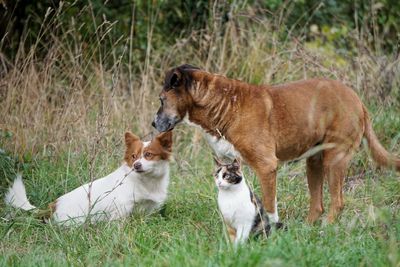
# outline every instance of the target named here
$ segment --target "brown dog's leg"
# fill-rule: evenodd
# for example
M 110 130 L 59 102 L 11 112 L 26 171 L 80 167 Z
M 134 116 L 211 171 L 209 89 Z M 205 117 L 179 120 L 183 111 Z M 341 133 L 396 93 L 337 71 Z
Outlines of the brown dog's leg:
M 263 195 L 263 203 L 268 215 L 271 222 L 278 222 L 279 220 L 277 208 L 276 203 L 276 181 L 277 159 L 274 157 L 269 157 L 262 162 L 253 167 L 257 175 L 260 182 Z
M 325 151 L 323 161 L 324 175 L 328 182 L 331 199 L 330 207 L 327 219 L 328 223 L 332 223 L 343 208 L 344 206 L 342 191 L 343 181 L 347 170 L 348 164 L 351 158 L 351 155 L 341 150 L 332 149 L 334 150 Z
M 324 211 L 323 204 L 323 174 L 322 157 L 322 153 L 320 153 L 311 157 L 307 159 L 307 175 L 308 185 L 310 193 L 310 204 L 309 213 L 307 219 L 308 222 L 312 224 L 319 218 Z

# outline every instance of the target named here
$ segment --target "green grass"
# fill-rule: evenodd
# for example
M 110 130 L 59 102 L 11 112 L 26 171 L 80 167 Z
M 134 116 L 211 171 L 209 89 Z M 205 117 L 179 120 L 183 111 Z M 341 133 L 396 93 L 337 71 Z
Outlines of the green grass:
M 276 232 L 267 240 L 251 240 L 236 251 L 228 242 L 216 202 L 216 192 L 211 174 L 213 169 L 210 151 L 204 143 L 188 146 L 190 134 L 176 144 L 171 173 L 170 195 L 166 205 L 166 216 L 157 214 L 145 217 L 137 215 L 125 220 L 66 229 L 50 224 L 43 224 L 28 212 L 17 212 L 3 207 L 1 211 L 0 232 L 0 266 L 63 266 L 67 265 L 90 266 L 104 265 L 109 266 L 400 266 L 400 187 L 399 176 L 396 172 L 375 170 L 368 162 L 365 151 L 358 153 L 349 172 L 345 187 L 345 208 L 337 223 L 333 225 L 319 224 L 312 226 L 305 223 L 308 206 L 308 193 L 303 162 L 281 165 L 278 176 L 278 195 L 280 216 L 289 230 Z M 32 161 L 30 168 L 24 172 L 28 196 L 34 204 L 43 207 L 55 198 L 88 180 L 87 154 L 66 153 L 58 156 L 43 155 Z M 123 151 L 120 142 L 110 156 L 100 155 L 96 162 L 96 173 L 100 176 L 107 174 L 119 164 Z M 250 170 L 246 168 L 246 177 L 259 193 L 258 182 Z M 328 192 L 325 187 L 325 207 L 329 204 Z M 355 177 L 365 169 L 365 175 Z M 12 213 L 14 219 L 4 219 Z

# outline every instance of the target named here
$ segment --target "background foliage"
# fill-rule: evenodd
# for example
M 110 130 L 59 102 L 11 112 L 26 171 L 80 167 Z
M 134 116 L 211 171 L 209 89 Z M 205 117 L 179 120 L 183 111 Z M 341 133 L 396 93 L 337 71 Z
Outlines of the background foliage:
M 396 154 L 400 155 L 400 69 L 399 46 L 400 2 L 395 0 L 259 1 L 57 1 L 16 0 L 0 2 L 0 192 L 1 196 L 17 172 L 22 172 L 29 197 L 36 206 L 45 207 L 50 201 L 95 177 L 103 177 L 120 163 L 123 153 L 122 137 L 125 130 L 131 130 L 145 139 L 151 138 L 153 130 L 150 124 L 159 104 L 157 98 L 165 71 L 178 64 L 189 63 L 226 76 L 258 84 L 275 84 L 313 77 L 326 77 L 340 80 L 355 90 L 369 108 L 376 133 L 386 148 Z M 197 131 L 180 125 L 174 131 L 174 159 L 172 163 L 172 181 L 166 216 L 132 217 L 127 220 L 66 230 L 50 224 L 45 226 L 32 215 L 5 208 L 0 201 L 0 265 L 155 265 L 202 266 L 206 265 L 297 266 L 330 265 L 399 266 L 400 252 L 400 185 L 397 172 L 377 170 L 366 152 L 357 154 L 347 174 L 345 182 L 346 208 L 338 223 L 332 226 L 304 224 L 308 203 L 304 162 L 282 164 L 279 171 L 278 184 L 279 209 L 282 220 L 288 225 L 288 231 L 278 233 L 266 241 L 254 240 L 236 253 L 230 247 L 223 230 L 223 224 L 216 208 L 214 186 L 210 175 L 213 169 L 210 151 Z M 246 169 L 246 177 L 258 192 L 258 183 L 253 173 Z
M 338 34 L 326 38 L 326 42 L 334 42 L 337 48 L 346 48 L 350 41 L 341 38 L 352 37 L 348 33 L 356 33 L 361 36 L 355 37 L 365 41 L 377 51 L 388 52 L 397 52 L 399 47 L 400 3 L 395 0 L 366 1 L 308 0 L 289 1 L 281 0 L 257 1 L 258 0 L 221 2 L 215 1 L 129 1 L 125 0 L 107 1 L 46 1 L 21 0 L 4 2 L 1 10 L 0 33 L 6 37 L 2 39 L 2 48 L 6 50 L 9 56 L 14 56 L 23 37 L 25 46 L 29 47 L 34 44 L 40 34 L 44 22 L 55 16 L 64 25 L 52 33 L 60 36 L 70 30 L 71 24 L 76 26 L 77 31 L 82 41 L 91 44 L 95 34 L 96 26 L 104 24 L 104 30 L 110 31 L 107 37 L 113 40 L 132 38 L 132 49 L 143 57 L 146 49 L 148 33 L 152 30 L 153 45 L 156 47 L 173 45 L 177 39 L 191 32 L 209 27 L 216 14 L 223 24 L 233 19 L 238 14 L 251 12 L 253 16 L 269 17 L 272 22 L 274 16 L 279 16 L 278 25 L 274 30 L 282 32 L 282 39 L 288 36 L 302 36 L 308 39 L 315 37 L 310 26 L 314 25 L 325 31 L 333 29 Z M 41 42 L 46 53 L 45 37 Z

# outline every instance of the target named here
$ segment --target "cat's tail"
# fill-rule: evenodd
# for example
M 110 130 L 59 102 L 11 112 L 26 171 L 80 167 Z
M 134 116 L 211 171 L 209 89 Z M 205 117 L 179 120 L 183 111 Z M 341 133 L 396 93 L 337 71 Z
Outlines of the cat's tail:
M 274 229 L 278 230 L 280 229 L 286 231 L 287 231 L 287 226 L 281 222 L 277 222 L 273 224 Z
M 5 203 L 9 206 L 10 206 L 28 211 L 36 208 L 35 206 L 31 205 L 27 197 L 25 188 L 24 183 L 23 183 L 21 174 L 17 174 L 17 176 L 13 183 L 13 184 L 8 190 L 5 196 Z

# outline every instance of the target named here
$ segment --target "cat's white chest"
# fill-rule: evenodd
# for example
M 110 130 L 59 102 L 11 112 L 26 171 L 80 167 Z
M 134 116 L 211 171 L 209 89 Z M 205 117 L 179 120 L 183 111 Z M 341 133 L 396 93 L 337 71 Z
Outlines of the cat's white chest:
M 246 190 L 245 189 L 238 191 L 220 190 L 218 196 L 218 205 L 221 213 L 226 223 L 227 223 L 232 227 L 237 228 L 244 224 L 252 223 L 254 219 L 256 214 L 256 210 L 254 205 L 251 201 L 248 189 Z

